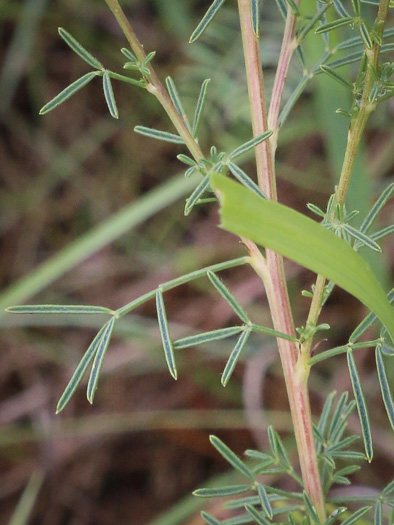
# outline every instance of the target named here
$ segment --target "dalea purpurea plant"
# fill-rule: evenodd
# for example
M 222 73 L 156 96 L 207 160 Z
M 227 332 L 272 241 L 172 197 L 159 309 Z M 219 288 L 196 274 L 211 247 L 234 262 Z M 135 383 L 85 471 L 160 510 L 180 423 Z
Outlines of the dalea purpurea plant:
M 385 291 L 359 250 L 381 251 L 379 241 L 394 231 L 393 224 L 371 234 L 372 224 L 394 192 L 394 183 L 388 184 L 356 227 L 351 224 L 359 212 L 346 206 L 346 198 L 359 145 L 371 113 L 393 95 L 394 83 L 390 80 L 394 67 L 386 58 L 394 49 L 394 29 L 387 24 L 392 3 L 388 0 L 318 0 L 305 3 L 298 0 L 275 0 L 283 22 L 283 38 L 270 98 L 266 94 L 260 51 L 260 34 L 265 33 L 259 0 L 226 0 L 240 22 L 239 47 L 243 53 L 252 127 L 249 140 L 231 151 L 219 151 L 216 146 L 207 147 L 199 137 L 209 92 L 209 78 L 203 81 L 193 117 L 187 116 L 174 80 L 168 76 L 163 84 L 155 70 L 155 51 L 147 53 L 117 0 L 105 0 L 123 33 L 128 46 L 121 49 L 125 62 L 123 75 L 108 69 L 65 29 L 59 28 L 60 38 L 92 68 L 45 105 L 39 113 L 47 114 L 90 82 L 101 81 L 109 113 L 116 119 L 119 114 L 112 86 L 113 80 L 128 83 L 134 89 L 144 90 L 158 100 L 175 128 L 168 132 L 137 125 L 134 130 L 148 138 L 179 144 L 178 160 L 185 165 L 185 176 L 197 181 L 185 204 L 185 215 L 192 214 L 195 206 L 214 206 L 220 209 L 221 227 L 234 234 L 235 242 L 242 240 L 245 256 L 200 269 L 161 284 L 155 289 L 114 310 L 99 306 L 69 305 L 38 305 L 10 306 L 6 311 L 16 314 L 101 314 L 106 320 L 79 363 L 58 403 L 57 413 L 64 409 L 90 367 L 87 391 L 88 402 L 93 403 L 105 355 L 118 320 L 147 301 L 155 301 L 164 354 L 170 374 L 177 380 L 176 354 L 184 348 L 236 336 L 236 341 L 221 376 L 222 385 L 226 387 L 252 332 L 276 339 L 289 401 L 299 463 L 293 464 L 279 435 L 271 425 L 268 429 L 269 450 L 247 450 L 243 461 L 215 435 L 210 438 L 212 445 L 239 474 L 242 483 L 229 486 L 197 489 L 194 495 L 208 498 L 233 496 L 224 506 L 237 512 L 234 517 L 220 521 L 204 511 L 201 516 L 209 525 L 253 523 L 311 524 L 322 525 L 362 523 L 394 523 L 394 481 L 373 496 L 330 494 L 331 487 L 350 484 L 348 476 L 360 469 L 361 462 L 373 460 L 373 443 L 366 398 L 354 357 L 358 349 L 370 348 L 375 354 L 378 381 L 390 424 L 394 429 L 394 404 L 389 383 L 387 359 L 394 356 L 394 316 L 392 305 L 394 290 Z M 325 209 L 308 202 L 308 208 L 317 216 L 314 220 L 278 202 L 276 186 L 276 148 L 288 116 L 309 83 L 318 75 L 327 75 L 352 95 L 351 106 L 336 110 L 349 124 L 342 167 Z M 215 291 L 229 304 L 239 320 L 237 325 L 173 340 L 165 305 L 166 291 L 200 278 L 207 278 Z M 319 322 L 320 314 L 335 286 L 341 287 L 365 305 L 370 312 L 348 337 L 347 344 L 322 351 L 316 350 L 316 340 L 322 331 L 329 342 L 331 326 Z M 273 328 L 256 324 L 220 278 L 220 271 L 249 264 L 260 278 L 267 296 Z M 329 393 L 321 413 L 313 421 L 309 401 L 308 378 L 314 365 L 339 354 L 345 354 L 353 392 Z M 310 300 L 309 312 L 303 326 L 295 327 L 282 258 L 286 257 L 317 274 L 311 289 L 299 291 Z M 224 4 L 225 0 L 214 0 L 190 37 L 190 44 L 204 37 L 204 33 Z M 307 67 L 304 57 L 305 39 L 323 42 L 323 52 L 313 67 Z M 364 452 L 352 448 L 359 436 L 346 434 L 348 418 L 353 411 L 359 415 Z M 265 483 L 265 475 L 285 474 L 293 479 L 294 491 L 285 491 Z M 298 84 L 290 93 L 284 89 L 291 60 L 299 60 L 301 73 Z M 240 167 L 244 154 L 255 155 L 256 174 L 250 176 Z M 342 74 L 343 66 L 357 63 L 357 75 Z M 364 334 L 373 325 L 375 339 L 365 340 Z M 375 12 L 373 21 L 363 12 Z

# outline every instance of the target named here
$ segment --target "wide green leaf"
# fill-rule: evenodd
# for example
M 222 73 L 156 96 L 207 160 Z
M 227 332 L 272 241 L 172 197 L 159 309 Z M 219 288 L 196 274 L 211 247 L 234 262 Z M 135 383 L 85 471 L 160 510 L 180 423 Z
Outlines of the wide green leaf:
M 387 330 L 394 342 L 394 312 L 380 284 L 365 260 L 344 241 L 311 219 L 292 209 L 281 204 L 260 198 L 251 191 L 223 176 L 216 173 L 211 176 L 211 187 L 218 192 L 221 203 L 222 227 L 242 237 L 246 237 L 267 248 L 275 251 L 332 281 L 356 297 L 375 313 Z

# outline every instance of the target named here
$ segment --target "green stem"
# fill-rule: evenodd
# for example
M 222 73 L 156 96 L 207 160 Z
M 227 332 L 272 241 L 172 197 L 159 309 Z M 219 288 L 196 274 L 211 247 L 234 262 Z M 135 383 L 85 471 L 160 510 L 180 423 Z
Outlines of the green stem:
M 370 102 L 369 97 L 374 84 L 374 80 L 372 70 L 377 70 L 379 62 L 380 44 L 375 41 L 371 49 L 365 49 L 367 62 L 363 90 L 360 105 L 357 115 L 351 124 L 348 136 L 348 141 L 338 186 L 335 194 L 337 203 L 343 206 L 350 181 L 355 159 L 363 132 L 369 117 L 376 107 L 376 102 Z M 374 26 L 375 30 L 382 39 L 385 24 L 387 19 L 389 7 L 389 0 L 381 0 L 380 3 L 377 17 Z
M 363 90 L 361 99 L 356 117 L 352 120 L 348 134 L 347 145 L 345 153 L 339 181 L 335 194 L 335 200 L 340 206 L 344 205 L 346 196 L 349 186 L 353 168 L 360 141 L 370 114 L 372 113 L 376 106 L 376 102 L 370 102 L 369 97 L 374 84 L 374 80 L 371 67 L 377 71 L 379 63 L 379 55 L 381 46 L 375 41 L 371 50 L 365 49 L 367 63 L 366 67 Z M 316 280 L 315 289 L 308 317 L 308 320 L 316 326 L 320 311 L 321 298 L 324 291 L 325 279 L 322 275 L 318 275 Z M 384 29 L 388 14 L 389 6 L 389 0 L 381 0 L 376 20 L 374 26 L 375 30 L 380 38 L 382 38 Z M 312 342 L 312 338 L 307 341 L 302 350 L 307 358 L 311 348 Z M 363 73 L 360 69 L 359 76 Z
M 157 98 L 169 117 L 191 153 L 197 162 L 203 159 L 204 156 L 198 144 L 190 132 L 185 122 L 176 109 L 166 90 L 160 81 L 151 64 L 147 64 L 150 72 L 146 89 Z M 140 63 L 144 62 L 146 55 L 143 46 L 132 28 L 119 4 L 118 0 L 105 0 L 109 8 L 115 17 L 127 40 L 130 46 Z

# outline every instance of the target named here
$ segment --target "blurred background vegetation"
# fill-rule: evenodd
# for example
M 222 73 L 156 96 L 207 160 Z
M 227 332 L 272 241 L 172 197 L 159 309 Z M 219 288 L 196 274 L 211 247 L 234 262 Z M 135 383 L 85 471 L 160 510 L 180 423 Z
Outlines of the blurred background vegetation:
M 245 254 L 237 240 L 219 229 L 216 205 L 196 209 L 188 218 L 183 217 L 184 199 L 192 189 L 174 155 L 182 151 L 176 146 L 157 142 L 132 133 L 137 124 L 173 131 L 154 98 L 129 85 L 113 85 L 120 113 L 119 122 L 109 117 L 99 82 L 93 82 L 51 114 L 38 116 L 41 106 L 89 68 L 58 37 L 57 26 L 65 28 L 108 67 L 120 73 L 123 62 L 119 49 L 126 44 L 103 0 L 1 0 L 0 5 L 0 165 L 1 307 L 23 303 L 95 304 L 116 308 L 182 273 Z M 0 522 L 13 524 L 74 525 L 129 523 L 143 525 L 200 524 L 199 503 L 188 496 L 193 489 L 226 475 L 226 466 L 211 447 L 207 436 L 215 431 L 239 454 L 247 447 L 265 447 L 267 424 L 274 424 L 294 451 L 286 397 L 273 339 L 251 338 L 243 361 L 225 390 L 220 385 L 220 374 L 232 346 L 230 341 L 180 353 L 178 382 L 174 382 L 165 367 L 153 304 L 149 303 L 119 323 L 107 356 L 94 406 L 88 404 L 82 387 L 62 415 L 55 416 L 56 403 L 77 363 L 102 321 L 93 317 L 39 317 L 1 315 L 0 424 Z M 124 0 L 123 5 L 147 51 L 157 50 L 155 64 L 162 78 L 169 74 L 175 79 L 187 110 L 192 113 L 203 78 L 211 78 L 201 142 L 205 152 L 213 143 L 220 149 L 232 148 L 250 138 L 250 120 L 235 2 L 228 2 L 201 42 L 188 47 L 188 37 L 210 2 L 197 0 Z M 335 183 L 345 146 L 347 119 L 335 114 L 335 108 L 350 106 L 346 92 L 330 79 L 319 77 L 312 82 L 283 128 L 278 152 L 279 200 L 306 213 L 307 201 L 324 207 Z M 389 131 L 394 106 L 385 104 L 374 114 L 359 158 L 350 195 L 351 206 L 364 212 L 390 179 L 394 158 L 394 137 Z M 174 337 L 232 325 L 232 312 L 204 278 L 164 294 Z M 376 381 L 372 354 L 359 350 L 358 358 L 371 412 L 377 458 L 353 480 L 371 491 L 389 477 L 394 461 L 394 453 Z M 262 284 L 248 267 L 225 271 L 225 282 L 258 323 L 270 325 Z M 321 320 L 333 326 L 331 344 L 341 344 L 365 313 L 355 299 L 335 290 Z M 266 1 L 262 26 L 262 57 L 269 91 L 278 55 L 283 25 L 274 3 Z M 318 412 L 327 392 L 347 390 L 350 384 L 342 356 L 317 369 L 311 378 L 312 402 Z M 304 323 L 309 301 L 299 291 L 312 285 L 313 275 L 287 260 L 286 266 L 297 325 Z M 394 245 L 385 239 L 383 259 L 369 259 L 382 282 L 388 283 Z M 301 68 L 295 59 L 288 78 L 287 97 L 300 79 Z M 309 65 L 317 59 L 320 39 L 309 39 L 305 52 Z M 394 209 L 391 201 L 380 217 L 380 226 L 388 225 Z M 253 162 L 244 166 L 253 175 Z M 358 432 L 356 418 L 351 423 Z

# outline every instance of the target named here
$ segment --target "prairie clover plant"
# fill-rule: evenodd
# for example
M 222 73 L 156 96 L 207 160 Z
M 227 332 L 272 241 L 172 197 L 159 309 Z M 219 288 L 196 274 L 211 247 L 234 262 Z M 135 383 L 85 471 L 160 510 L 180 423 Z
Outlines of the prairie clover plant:
M 225 366 L 221 379 L 223 386 L 227 384 L 252 332 L 266 334 L 276 338 L 288 394 L 300 467 L 294 469 L 282 440 L 272 426 L 268 428 L 269 451 L 246 450 L 244 462 L 214 435 L 210 437 L 212 445 L 240 475 L 243 483 L 219 488 L 201 488 L 194 492 L 200 497 L 236 496 L 224 506 L 237 512 L 236 517 L 221 521 L 204 511 L 201 516 L 209 525 L 253 523 L 311 524 L 394 523 L 394 481 L 373 497 L 329 495 L 333 485 L 349 485 L 348 476 L 358 470 L 363 460 L 373 461 L 373 446 L 367 406 L 354 355 L 361 348 L 374 348 L 381 393 L 390 423 L 394 429 L 394 406 L 384 359 L 394 356 L 394 315 L 391 304 L 394 298 L 394 288 L 386 294 L 368 265 L 358 252 L 361 247 L 380 252 L 379 241 L 394 231 L 393 224 L 371 235 L 370 229 L 377 216 L 394 192 L 394 183 L 388 185 L 357 228 L 351 224 L 358 211 L 346 209 L 345 201 L 359 144 L 370 114 L 393 94 L 392 64 L 385 60 L 386 53 L 394 50 L 394 29 L 386 27 L 391 0 L 326 0 L 310 1 L 307 15 L 300 0 L 275 0 L 284 24 L 283 39 L 269 106 L 266 100 L 259 45 L 260 27 L 260 0 L 237 0 L 239 17 L 252 124 L 251 138 L 232 151 L 221 152 L 213 145 L 207 155 L 198 138 L 209 90 L 209 78 L 203 82 L 193 118 L 189 120 L 174 82 L 170 76 L 162 84 L 154 69 L 155 52 L 147 54 L 117 0 L 105 0 L 123 32 L 129 47 L 123 49 L 125 75 L 108 69 L 65 30 L 59 28 L 59 36 L 93 69 L 65 89 L 42 108 L 41 114 L 49 112 L 97 77 L 101 77 L 106 101 L 111 117 L 119 118 L 111 82 L 117 80 L 147 91 L 159 101 L 175 128 L 175 133 L 139 126 L 134 130 L 148 138 L 179 144 L 182 152 L 176 158 L 185 165 L 185 177 L 199 176 L 199 181 L 185 203 L 185 215 L 191 214 L 196 205 L 220 206 L 221 226 L 241 239 L 247 251 L 245 256 L 206 267 L 161 284 L 153 290 L 114 311 L 104 307 L 40 305 L 8 307 L 8 312 L 30 314 L 100 314 L 107 319 L 82 358 L 58 403 L 57 412 L 63 411 L 91 364 L 87 393 L 88 402 L 93 402 L 107 348 L 118 320 L 147 301 L 155 300 L 159 328 L 169 372 L 177 379 L 176 353 L 181 349 L 237 335 L 237 341 Z M 346 149 L 338 183 L 324 211 L 311 202 L 307 207 L 317 215 L 318 222 L 277 202 L 275 167 L 275 154 L 280 133 L 292 108 L 311 80 L 321 74 L 327 75 L 352 93 L 351 107 L 337 109 L 350 121 Z M 199 278 L 207 278 L 240 319 L 238 325 L 173 340 L 165 306 L 165 295 L 168 290 Z M 318 323 L 321 310 L 336 285 L 347 291 L 369 308 L 370 312 L 349 336 L 347 344 L 318 353 L 313 352 L 315 336 L 321 331 L 329 338 L 330 325 Z M 312 423 L 308 387 L 308 376 L 313 365 L 339 354 L 346 354 L 354 400 L 347 392 L 329 395 L 317 424 Z M 274 328 L 257 325 L 219 277 L 221 271 L 248 263 L 260 277 L 265 288 Z M 283 266 L 283 255 L 317 274 L 316 283 L 302 294 L 310 299 L 310 309 L 304 326 L 294 327 Z M 190 44 L 203 36 L 226 0 L 214 0 L 190 37 Z M 305 37 L 323 39 L 324 51 L 314 66 L 308 69 L 305 63 L 303 49 Z M 359 436 L 345 435 L 348 418 L 353 411 L 359 413 L 365 452 L 353 450 L 352 446 Z M 286 77 L 292 56 L 301 63 L 302 75 L 299 83 L 289 96 L 283 97 Z M 264 483 L 265 475 L 286 474 L 298 489 L 290 493 Z M 257 177 L 250 177 L 240 166 L 240 156 L 255 153 Z M 361 340 L 364 333 L 375 321 L 381 324 L 380 336 L 372 340 Z M 341 67 L 354 62 L 358 64 L 358 74 L 351 79 L 340 73 Z M 351 36 L 337 43 L 338 30 L 346 26 Z M 366 4 L 373 4 L 375 21 L 365 19 Z M 228 6 L 233 6 L 236 17 L 236 1 L 228 0 Z

